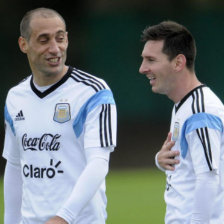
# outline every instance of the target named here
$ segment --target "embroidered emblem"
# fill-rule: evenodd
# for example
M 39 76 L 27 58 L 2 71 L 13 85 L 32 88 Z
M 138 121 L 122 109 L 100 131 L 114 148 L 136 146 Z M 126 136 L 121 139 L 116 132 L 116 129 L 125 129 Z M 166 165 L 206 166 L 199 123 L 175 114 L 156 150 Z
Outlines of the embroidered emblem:
M 179 125 L 180 127 L 179 122 L 175 122 L 172 136 L 172 141 L 177 141 L 177 140 L 179 136 Z
M 60 104 L 56 104 L 55 108 L 55 112 L 54 115 L 53 120 L 57 122 L 62 123 L 69 121 L 71 118 L 70 109 L 70 105 L 67 103 L 58 103 Z

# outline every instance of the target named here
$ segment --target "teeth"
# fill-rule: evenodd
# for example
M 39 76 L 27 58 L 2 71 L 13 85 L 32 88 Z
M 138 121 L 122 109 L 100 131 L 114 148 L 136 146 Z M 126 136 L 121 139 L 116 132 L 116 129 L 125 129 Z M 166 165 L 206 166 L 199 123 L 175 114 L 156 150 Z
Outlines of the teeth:
M 50 62 L 54 62 L 54 63 L 58 61 L 58 58 L 53 58 L 49 59 Z
M 151 77 L 148 76 L 149 81 L 150 80 L 154 80 L 155 78 L 156 77 L 150 76 Z

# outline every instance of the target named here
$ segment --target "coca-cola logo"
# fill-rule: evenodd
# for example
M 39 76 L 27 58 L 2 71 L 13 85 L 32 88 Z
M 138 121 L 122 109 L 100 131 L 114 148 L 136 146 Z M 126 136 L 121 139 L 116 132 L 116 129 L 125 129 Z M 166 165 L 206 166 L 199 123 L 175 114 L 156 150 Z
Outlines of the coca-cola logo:
M 44 134 L 39 138 L 33 137 L 35 138 L 29 138 L 26 133 L 25 133 L 22 138 L 22 144 L 24 151 L 30 150 L 33 151 L 58 151 L 60 148 L 60 144 L 59 140 L 61 136 L 62 135 L 57 134 L 53 135 L 53 134 L 46 133 L 48 134 Z

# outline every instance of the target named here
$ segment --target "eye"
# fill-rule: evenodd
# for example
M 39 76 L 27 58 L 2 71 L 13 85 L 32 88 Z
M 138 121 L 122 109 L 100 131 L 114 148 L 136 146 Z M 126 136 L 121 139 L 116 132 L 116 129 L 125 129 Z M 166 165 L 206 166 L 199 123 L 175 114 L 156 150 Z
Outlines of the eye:
M 40 40 L 40 43 L 46 43 L 48 41 L 46 40 Z
M 63 42 L 65 40 L 65 36 L 63 35 L 59 35 L 61 36 L 56 37 L 57 42 Z
M 149 57 L 151 58 L 147 58 L 147 60 L 150 62 L 154 62 L 155 60 L 156 59 Z
M 48 42 L 48 38 L 44 37 L 40 38 L 39 37 L 39 42 L 42 44 L 44 44 Z
M 65 42 L 66 38 L 66 32 L 61 30 L 57 32 L 55 36 L 55 40 L 59 43 L 61 43 Z

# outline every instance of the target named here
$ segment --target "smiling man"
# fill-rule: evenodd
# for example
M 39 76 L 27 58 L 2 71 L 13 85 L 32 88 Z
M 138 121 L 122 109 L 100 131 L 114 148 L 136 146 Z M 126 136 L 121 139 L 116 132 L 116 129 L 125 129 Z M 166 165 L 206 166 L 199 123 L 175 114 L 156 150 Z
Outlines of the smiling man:
M 49 15 L 40 11 L 33 14 L 31 20 L 28 16 L 24 18 L 23 22 L 21 24 L 21 35 L 19 38 L 19 45 L 22 52 L 26 54 L 32 71 L 34 75 L 34 82 L 40 86 L 44 86 L 52 84 L 58 81 L 63 77 L 66 72 L 68 68 L 65 64 L 67 54 L 68 40 L 65 23 L 62 17 L 58 13 L 58 16 L 55 16 L 56 14 Z
M 195 40 L 192 35 L 184 26 L 172 21 L 165 21 L 160 24 L 148 27 L 143 32 L 142 38 L 145 43 L 142 53 L 142 62 L 139 71 L 148 78 L 153 92 L 167 95 L 174 103 L 169 134 L 161 149 L 156 156 L 156 165 L 162 170 L 166 171 L 167 181 L 167 185 L 165 193 L 166 211 L 165 224 L 220 224 L 224 223 L 224 193 L 223 189 L 224 161 L 224 107 L 222 103 L 214 93 L 205 85 L 200 82 L 196 75 L 194 67 L 196 52 Z
M 3 156 L 7 161 L 4 178 L 4 197 L 5 205 L 4 224 L 104 224 L 107 217 L 106 209 L 105 178 L 108 172 L 110 154 L 116 145 L 116 107 L 112 92 L 104 80 L 65 64 L 68 45 L 68 38 L 65 22 L 61 15 L 52 9 L 38 8 L 26 13 L 21 22 L 20 27 L 21 35 L 19 39 L 19 46 L 22 52 L 27 55 L 32 74 L 17 85 L 9 90 L 6 101 L 5 110 L 5 119 L 6 129 Z

